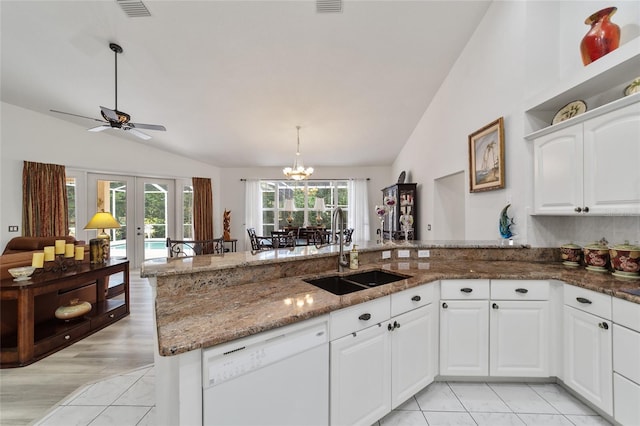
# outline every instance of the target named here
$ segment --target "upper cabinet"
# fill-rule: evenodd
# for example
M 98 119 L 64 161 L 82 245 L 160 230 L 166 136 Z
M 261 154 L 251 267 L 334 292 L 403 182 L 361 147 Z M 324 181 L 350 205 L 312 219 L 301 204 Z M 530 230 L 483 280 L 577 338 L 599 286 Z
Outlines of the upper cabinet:
M 636 39 L 585 68 L 582 81 L 578 82 L 574 79 L 567 83 L 567 89 L 543 102 L 534 105 L 525 113 L 526 125 L 533 131 L 524 138 L 533 142 L 534 170 L 534 215 L 640 215 L 640 93 L 624 96 L 624 87 L 640 75 L 640 40 Z M 552 117 L 563 105 L 576 99 L 585 100 L 589 108 L 587 112 L 551 126 Z
M 565 215 L 615 215 L 640 214 L 640 101 L 627 106 L 539 137 L 533 140 L 534 154 L 534 204 L 535 214 Z

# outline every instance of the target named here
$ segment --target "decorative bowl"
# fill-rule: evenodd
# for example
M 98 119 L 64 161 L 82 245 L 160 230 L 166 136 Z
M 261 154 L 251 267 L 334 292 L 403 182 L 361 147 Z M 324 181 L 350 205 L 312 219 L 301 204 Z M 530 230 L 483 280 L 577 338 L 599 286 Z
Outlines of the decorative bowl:
M 77 298 L 71 300 L 68 305 L 64 305 L 57 308 L 54 313 L 55 317 L 62 320 L 68 320 L 76 318 L 82 316 L 87 313 L 91 311 L 92 307 L 90 303 L 85 301 L 81 301 Z
M 564 265 L 569 266 L 579 266 L 582 256 L 582 248 L 578 245 L 572 243 L 568 244 L 560 246 L 562 260 Z
M 8 271 L 14 278 L 14 281 L 23 281 L 28 280 L 31 275 L 32 275 L 36 268 L 32 266 L 22 266 L 24 267 L 9 268 Z
M 600 272 L 606 272 L 609 261 L 609 251 L 607 246 L 603 244 L 597 243 L 593 243 L 588 245 L 583 248 L 584 257 L 584 261 L 587 266 L 588 270 Z
M 635 278 L 640 278 L 640 246 L 631 245 L 627 243 L 614 246 L 609 249 L 610 259 L 611 265 L 614 270 L 614 275 L 622 277 Z

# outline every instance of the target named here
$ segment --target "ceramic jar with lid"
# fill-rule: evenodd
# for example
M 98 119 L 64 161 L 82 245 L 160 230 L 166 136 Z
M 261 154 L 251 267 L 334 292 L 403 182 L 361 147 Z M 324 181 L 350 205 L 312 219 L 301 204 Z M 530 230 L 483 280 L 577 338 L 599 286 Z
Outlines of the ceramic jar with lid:
M 607 245 L 597 242 L 595 242 L 588 245 L 583 248 L 584 257 L 584 261 L 587 266 L 587 270 L 595 271 L 600 272 L 607 272 L 607 266 L 609 262 L 609 250 Z
M 565 244 L 560 247 L 562 260 L 564 265 L 569 266 L 576 267 L 580 265 L 582 254 L 582 249 L 579 245 L 572 243 L 568 244 Z
M 609 250 L 611 265 L 614 271 L 613 275 L 626 278 L 640 278 L 640 246 L 629 244 L 627 240 L 624 244 L 619 244 L 612 247 Z

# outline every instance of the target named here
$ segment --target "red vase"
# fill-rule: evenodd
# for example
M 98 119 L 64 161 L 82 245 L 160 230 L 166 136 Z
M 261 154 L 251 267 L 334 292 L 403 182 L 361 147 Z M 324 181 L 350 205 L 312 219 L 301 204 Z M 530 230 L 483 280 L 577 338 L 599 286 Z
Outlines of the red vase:
M 582 58 L 584 65 L 587 65 L 619 47 L 620 35 L 620 30 L 619 26 L 610 21 L 610 17 L 616 12 L 617 7 L 610 7 L 601 10 L 591 15 L 585 20 L 585 24 L 590 25 L 590 29 L 584 37 L 580 45 Z

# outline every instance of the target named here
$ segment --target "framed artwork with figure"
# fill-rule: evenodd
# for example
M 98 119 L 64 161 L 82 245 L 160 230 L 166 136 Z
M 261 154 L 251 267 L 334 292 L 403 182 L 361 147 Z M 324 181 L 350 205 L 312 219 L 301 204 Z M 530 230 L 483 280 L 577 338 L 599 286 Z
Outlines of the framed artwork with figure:
M 479 192 L 500 189 L 505 187 L 505 169 L 504 146 L 504 119 L 501 117 L 469 135 L 469 168 L 470 192 Z

